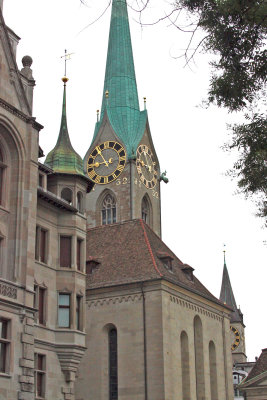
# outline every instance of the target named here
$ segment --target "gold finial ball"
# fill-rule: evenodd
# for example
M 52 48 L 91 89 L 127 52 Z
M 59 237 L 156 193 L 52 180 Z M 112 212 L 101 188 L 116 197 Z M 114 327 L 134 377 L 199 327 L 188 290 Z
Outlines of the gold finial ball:
M 146 103 L 146 97 L 143 98 Z
M 97 110 L 97 113 L 99 113 L 99 110 Z
M 109 96 L 109 92 L 110 91 L 106 90 L 105 95 L 106 98 L 110 97 Z
M 67 83 L 69 79 L 65 76 L 62 78 L 63 83 Z

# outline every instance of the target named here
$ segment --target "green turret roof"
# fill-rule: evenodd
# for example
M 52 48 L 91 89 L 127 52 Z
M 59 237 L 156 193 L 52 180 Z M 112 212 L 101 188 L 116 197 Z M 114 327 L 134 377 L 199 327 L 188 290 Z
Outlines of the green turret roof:
M 63 78 L 64 85 L 63 100 L 62 113 L 60 130 L 58 138 L 56 145 L 54 149 L 50 151 L 46 158 L 45 163 L 55 171 L 53 172 L 62 173 L 75 174 L 84 175 L 82 158 L 76 153 L 71 144 L 70 140 L 67 126 L 66 107 L 66 84 L 67 78 Z
M 147 114 L 146 110 L 140 111 L 135 73 L 130 32 L 126 0 L 113 0 L 111 18 L 107 59 L 100 120 L 96 125 L 93 140 L 95 139 L 101 125 L 105 113 L 106 111 L 109 120 L 115 132 L 125 145 L 129 156 L 136 153 L 137 147 L 144 133 L 147 118 Z M 106 98 L 106 91 L 108 91 L 108 98 Z
M 241 312 L 237 307 L 230 280 L 227 267 L 226 265 L 225 254 L 224 256 L 224 265 L 222 281 L 220 296 L 220 301 L 232 308 L 233 310 L 231 317 L 231 322 L 242 322 L 243 324 L 243 316 Z

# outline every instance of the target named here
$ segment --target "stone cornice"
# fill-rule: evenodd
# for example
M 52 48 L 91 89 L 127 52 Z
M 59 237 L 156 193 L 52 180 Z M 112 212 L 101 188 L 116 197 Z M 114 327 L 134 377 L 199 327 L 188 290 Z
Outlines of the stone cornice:
M 27 123 L 30 123 L 34 129 L 35 129 L 39 132 L 42 128 L 43 130 L 43 126 L 37 122 L 36 121 L 34 117 L 28 116 L 24 113 L 5 101 L 4 99 L 0 98 L 0 106 L 5 109 L 9 112 L 16 116 L 22 120 Z

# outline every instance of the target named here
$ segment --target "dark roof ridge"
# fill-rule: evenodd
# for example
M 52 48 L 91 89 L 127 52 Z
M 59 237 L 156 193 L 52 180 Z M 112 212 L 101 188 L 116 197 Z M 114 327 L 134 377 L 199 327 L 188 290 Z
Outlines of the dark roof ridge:
M 162 277 L 163 275 L 159 270 L 156 263 L 152 249 L 146 232 L 145 230 L 144 223 L 142 219 L 139 219 L 140 224 L 143 230 L 145 241 L 149 251 L 150 255 L 151 256 L 153 265 L 157 273 Z
M 87 232 L 89 231 L 93 231 L 101 229 L 106 229 L 108 227 L 112 227 L 114 226 L 127 224 L 131 222 L 136 222 L 140 220 L 138 219 L 131 219 L 129 220 L 123 221 L 105 225 L 100 225 L 93 227 L 88 227 Z

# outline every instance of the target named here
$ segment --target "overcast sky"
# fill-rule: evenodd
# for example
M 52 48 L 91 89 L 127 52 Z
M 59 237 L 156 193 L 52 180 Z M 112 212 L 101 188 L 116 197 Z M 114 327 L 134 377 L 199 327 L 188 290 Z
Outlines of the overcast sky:
M 224 110 L 213 107 L 206 109 L 201 106 L 207 92 L 210 74 L 209 60 L 213 58 L 205 54 L 196 55 L 194 64 L 184 68 L 184 60 L 179 58 L 188 43 L 189 37 L 167 22 L 142 28 L 137 22 L 138 14 L 129 10 L 133 49 L 140 105 L 143 110 L 143 97 L 146 96 L 150 128 L 162 171 L 167 170 L 168 184 L 161 183 L 162 209 L 162 226 L 163 240 L 181 260 L 195 268 L 195 274 L 214 295 L 219 296 L 223 269 L 223 245 L 226 244 L 226 261 L 237 305 L 241 307 L 246 327 L 246 341 L 248 360 L 253 361 L 267 345 L 266 291 L 267 263 L 266 229 L 263 229 L 263 221 L 255 217 L 256 209 L 253 203 L 236 194 L 236 183 L 224 175 L 233 163 L 236 155 L 224 152 L 221 147 L 229 138 L 225 124 L 239 120 L 238 115 L 230 115 Z M 17 59 L 20 69 L 22 57 L 27 54 L 33 58 L 33 75 L 36 80 L 33 115 L 44 127 L 40 135 L 40 143 L 46 155 L 54 146 L 59 132 L 63 90 L 61 78 L 64 74 L 63 56 L 65 48 L 74 55 L 67 65 L 68 84 L 67 91 L 67 109 L 69 133 L 75 149 L 83 158 L 91 142 L 96 118 L 96 110 L 101 106 L 109 28 L 110 10 L 97 22 L 89 26 L 103 12 L 109 0 L 87 0 L 87 7 L 81 5 L 79 0 L 4 0 L 4 14 L 6 22 L 22 39 L 18 48 Z M 151 0 L 151 7 L 143 20 L 150 22 L 157 19 L 168 6 L 165 0 Z

